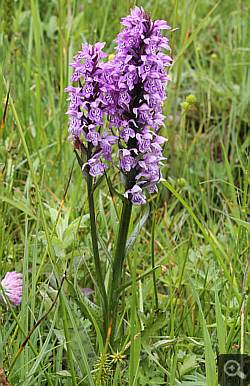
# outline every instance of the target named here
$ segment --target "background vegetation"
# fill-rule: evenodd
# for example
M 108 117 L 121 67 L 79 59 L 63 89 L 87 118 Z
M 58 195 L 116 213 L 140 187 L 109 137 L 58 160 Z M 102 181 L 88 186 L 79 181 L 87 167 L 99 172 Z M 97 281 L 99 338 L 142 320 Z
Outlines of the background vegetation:
M 222 1 L 212 13 L 207 15 L 215 5 L 215 1 L 171 0 L 137 1 L 154 18 L 164 19 L 176 30 L 168 33 L 175 65 L 169 70 L 173 81 L 169 84 L 165 106 L 166 125 L 161 134 L 171 138 L 165 149 L 166 163 L 162 171 L 167 183 L 161 185 L 159 194 L 151 199 L 149 219 L 141 232 L 135 251 L 129 253 L 124 273 L 124 282 L 133 279 L 133 286 L 122 293 L 119 333 L 124 337 L 105 360 L 97 359 L 105 351 L 98 337 L 98 310 L 94 308 L 95 290 L 86 200 L 86 188 L 79 168 L 76 163 L 58 221 L 56 220 L 75 158 L 67 135 L 66 96 L 62 90 L 70 84 L 71 70 L 68 65 L 81 47 L 81 42 L 93 44 L 98 41 L 106 41 L 106 53 L 114 53 L 114 40 L 120 29 L 119 19 L 128 14 L 134 2 L 110 0 L 67 1 L 63 0 L 20 1 L 15 3 L 12 20 L 11 9 L 5 15 L 3 8 L 9 3 L 2 0 L 0 45 L 1 65 L 0 88 L 0 119 L 3 119 L 8 89 L 11 95 L 0 137 L 0 276 L 13 269 L 24 274 L 22 305 L 15 310 L 16 317 L 2 305 L 0 331 L 0 365 L 7 371 L 25 336 L 50 307 L 57 289 L 52 263 L 54 258 L 60 273 L 67 272 L 63 295 L 32 335 L 30 340 L 18 358 L 8 378 L 13 385 L 39 385 L 106 384 L 153 385 L 157 384 L 212 385 L 216 384 L 216 356 L 220 353 L 250 353 L 249 318 L 250 301 L 249 292 L 249 187 L 250 55 L 249 3 L 239 0 Z M 111 201 L 107 184 L 103 183 L 96 195 L 99 231 L 104 243 L 102 256 L 107 285 L 109 285 L 108 251 L 111 255 L 119 218 L 119 199 Z M 191 92 L 198 101 L 183 115 L 182 104 Z M 135 277 L 149 271 L 152 266 L 162 265 L 165 269 L 160 268 L 136 283 Z M 118 190 L 123 189 L 113 169 L 108 174 Z M 68 324 L 70 345 L 64 334 L 62 323 Z M 53 251 L 47 243 L 47 235 L 52 234 Z M 117 349 L 126 357 L 112 357 Z M 10 32 L 6 22 L 8 18 L 13 21 Z M 70 350 L 73 356 L 71 364 L 66 353 Z M 134 221 L 138 218 L 139 208 L 134 210 Z M 123 350 L 130 339 L 131 348 Z M 136 340 L 130 338 L 141 331 Z M 90 378 L 92 363 L 95 369 Z M 196 33 L 201 22 L 203 27 Z M 62 313 L 62 302 L 66 311 Z

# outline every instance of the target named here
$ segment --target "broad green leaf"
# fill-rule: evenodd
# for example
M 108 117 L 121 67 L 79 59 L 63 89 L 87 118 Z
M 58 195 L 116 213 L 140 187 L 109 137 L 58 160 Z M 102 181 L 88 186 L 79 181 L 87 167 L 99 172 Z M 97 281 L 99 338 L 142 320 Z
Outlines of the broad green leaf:
M 79 322 L 78 317 L 72 309 L 64 293 L 62 291 L 62 295 L 72 327 L 71 337 L 73 340 L 73 332 L 74 334 L 74 339 L 73 344 L 71 347 L 78 364 L 82 373 L 83 374 L 87 374 L 87 381 L 89 385 L 94 386 L 93 378 L 92 377 L 90 368 L 90 364 L 94 357 L 94 352 L 88 350 L 91 350 L 89 344 L 86 339 L 86 336 L 81 327 L 82 324 Z M 81 344 L 82 341 L 86 342 L 86 345 Z M 88 353 L 92 354 L 88 357 Z M 80 327 L 80 332 L 78 331 Z M 93 350 L 91 343 L 90 344 Z
M 161 311 L 156 311 L 152 313 L 149 318 L 145 324 L 145 328 L 142 332 L 142 339 L 145 340 L 146 340 L 155 332 L 162 328 L 167 322 L 166 313 Z
M 71 282 L 67 280 L 71 297 L 73 302 L 74 302 L 78 305 L 85 316 L 87 318 L 94 323 L 95 327 L 97 323 L 99 329 L 102 331 L 103 329 L 103 313 L 102 309 L 88 299 L 88 298 L 80 288 L 78 285 L 76 290 Z M 93 320 L 94 318 L 95 322 Z
M 196 367 L 197 367 L 196 355 L 192 355 L 188 354 L 189 355 L 186 355 L 184 359 L 183 364 L 179 365 L 179 369 L 181 377 L 187 373 L 191 370 L 192 370 Z
M 91 301 L 88 298 L 80 288 L 78 285 L 77 290 L 78 294 L 80 299 L 85 306 L 90 310 L 92 314 L 99 322 L 103 323 L 103 312 L 101 308 Z
M 184 337 L 177 337 L 173 339 L 164 339 L 157 342 L 153 344 L 153 347 L 158 348 L 158 347 L 172 345 L 170 344 L 177 343 L 187 341 L 187 344 L 185 344 L 189 347 L 196 346 L 203 346 L 203 344 L 190 337 L 182 336 Z
M 71 374 L 66 370 L 59 370 L 61 371 L 57 371 L 56 374 L 57 375 L 60 377 L 66 378 L 71 377 Z
M 131 233 L 127 240 L 125 251 L 125 257 L 129 254 L 132 249 L 137 237 L 138 232 L 140 233 L 141 230 L 148 218 L 149 214 L 149 204 L 147 204 L 146 207 L 144 214 Z
M 87 360 L 90 370 L 92 370 L 93 365 L 96 358 L 96 355 L 90 340 L 87 332 L 83 324 L 74 311 L 73 307 L 71 307 L 72 313 L 74 315 L 74 319 L 76 324 L 79 336 L 76 336 L 75 332 L 72 326 L 72 323 L 68 320 L 70 343 L 73 354 L 80 368 L 84 368 L 85 364 L 82 358 L 81 351 L 79 347 L 81 345 L 86 355 Z M 84 375 L 87 373 L 85 372 L 82 374 Z M 80 337 L 80 342 L 79 340 Z
M 237 225 L 241 225 L 243 226 L 247 229 L 250 230 L 250 222 L 247 222 L 237 218 L 231 216 L 227 216 L 229 217 L 233 220 L 239 224 Z
M 143 339 L 141 342 L 144 349 L 147 353 L 150 360 L 155 363 L 160 370 L 170 378 L 170 372 L 161 365 L 157 359 L 157 357 L 151 353 L 151 349 L 146 343 Z M 182 384 L 182 383 L 176 379 L 175 380 L 175 386 L 183 385 Z
M 112 257 L 107 248 L 105 243 L 99 233 L 98 231 L 98 240 L 100 244 L 102 249 L 106 256 L 111 266 L 112 266 Z
M 207 379 L 201 374 L 196 372 L 192 375 L 189 375 L 185 376 L 185 379 L 187 379 L 187 381 L 182 381 L 181 384 L 183 386 L 209 386 L 207 382 Z
M 65 253 L 63 245 L 59 238 L 55 236 L 53 236 L 51 241 L 55 252 L 56 256 L 61 257 L 65 257 Z M 47 240 L 47 238 L 44 231 L 42 231 L 38 233 L 38 239 L 43 241 L 44 245 L 46 246 L 48 245 Z

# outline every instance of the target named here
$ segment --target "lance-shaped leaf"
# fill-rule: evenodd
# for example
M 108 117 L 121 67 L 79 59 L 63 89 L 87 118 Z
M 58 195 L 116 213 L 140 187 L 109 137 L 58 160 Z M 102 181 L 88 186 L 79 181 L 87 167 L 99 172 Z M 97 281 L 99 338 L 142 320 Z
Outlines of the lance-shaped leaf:
M 74 310 L 74 307 L 70 305 L 63 293 L 64 300 L 68 315 L 67 314 L 69 333 L 70 341 L 70 345 L 73 355 L 74 361 L 78 368 L 78 374 L 81 378 L 87 375 L 86 381 L 88 385 L 94 386 L 93 380 L 91 374 L 91 370 L 96 357 L 93 347 L 89 338 L 86 330 L 83 324 Z M 55 330 L 55 333 L 59 341 L 65 343 L 64 330 Z M 65 347 L 67 349 L 66 344 Z
M 146 222 L 148 218 L 149 214 L 149 204 L 147 204 L 146 207 L 144 214 L 133 230 L 127 240 L 125 252 L 125 257 L 127 256 L 132 249 L 137 237 L 138 231 L 140 234 L 140 232 L 142 228 Z
M 101 246 L 101 247 L 107 258 L 108 259 L 111 266 L 112 268 L 112 257 L 107 248 L 105 243 L 100 235 L 98 231 L 97 230 L 98 234 L 98 240 Z
M 90 340 L 87 332 L 82 322 L 76 316 L 74 319 L 76 324 L 79 335 L 79 337 L 77 337 L 73 328 L 68 321 L 69 331 L 70 343 L 73 354 L 80 368 L 84 368 L 85 364 L 83 361 L 79 345 L 82 345 L 85 353 L 90 370 L 92 370 L 93 365 L 96 358 L 96 355 Z M 78 338 L 80 337 L 80 343 L 78 339 Z M 86 373 L 85 371 L 83 375 L 87 374 Z M 74 312 L 72 308 L 72 313 Z M 80 363 L 82 364 L 80 366 L 79 363 Z
M 101 308 L 87 298 L 89 297 L 81 290 L 79 286 L 78 285 L 76 290 L 72 283 L 66 279 L 69 287 L 68 287 L 70 292 L 71 300 L 77 304 L 84 316 L 95 324 L 97 324 L 100 330 L 103 331 L 103 312 Z
M 166 314 L 166 312 L 164 311 L 157 310 L 153 312 L 148 319 L 145 324 L 145 328 L 142 332 L 142 339 L 145 341 L 155 332 L 162 328 L 162 327 L 166 325 L 167 321 Z

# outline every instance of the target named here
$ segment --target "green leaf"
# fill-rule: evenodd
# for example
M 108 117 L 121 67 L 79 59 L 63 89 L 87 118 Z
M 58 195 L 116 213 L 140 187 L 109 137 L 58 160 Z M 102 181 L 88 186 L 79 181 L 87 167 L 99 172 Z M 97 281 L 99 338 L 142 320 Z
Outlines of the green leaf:
M 157 359 L 157 357 L 151 353 L 151 348 L 146 344 L 144 340 L 141 341 L 141 342 L 144 349 L 147 353 L 150 360 L 156 364 L 159 370 L 160 370 L 170 378 L 170 372 L 161 365 Z M 176 379 L 175 380 L 175 386 L 178 386 L 183 384 Z
M 206 377 L 203 376 L 203 375 L 196 372 L 195 371 L 193 375 L 184 376 L 186 377 L 184 378 L 188 380 L 186 381 L 181 382 L 181 385 L 184 386 L 208 386 L 206 385 L 211 386 L 209 385 L 208 385 Z
M 147 204 L 146 207 L 144 214 L 131 233 L 127 240 L 125 251 L 125 257 L 129 254 L 132 249 L 137 237 L 138 232 L 140 233 L 141 230 L 148 218 L 149 214 L 149 204 Z
M 56 255 L 59 257 L 65 257 L 65 254 L 63 245 L 59 238 L 55 236 L 53 236 L 51 241 Z M 38 238 L 40 241 L 41 239 L 45 246 L 49 245 L 48 244 L 46 235 L 44 231 L 40 231 L 39 233 L 38 231 Z
M 70 341 L 71 348 L 74 356 L 80 368 L 82 369 L 85 367 L 85 363 L 83 360 L 79 346 L 81 345 L 86 355 L 87 360 L 90 370 L 92 370 L 93 365 L 96 358 L 96 355 L 90 340 L 87 332 L 84 326 L 72 307 L 71 306 L 72 314 L 75 314 L 74 319 L 77 327 L 78 333 L 79 334 L 77 337 L 71 323 L 70 324 L 70 320 L 68 321 Z M 86 374 L 86 370 L 83 374 L 84 375 Z M 80 342 L 79 340 L 80 337 Z
M 233 201 L 234 205 L 235 212 L 238 217 L 239 217 L 238 198 L 237 200 L 234 183 L 234 179 L 232 174 L 231 167 L 229 163 L 223 141 L 221 141 L 221 146 L 223 150 L 225 162 L 226 169 L 229 181 L 229 184 Z
M 76 303 L 84 314 L 86 318 L 87 318 L 94 323 L 96 329 L 96 323 L 101 332 L 103 329 L 103 313 L 102 309 L 88 299 L 88 297 L 82 291 L 78 285 L 76 290 L 71 282 L 66 279 L 67 282 L 69 287 L 70 295 L 72 299 L 72 301 Z
M 71 374 L 66 370 L 59 370 L 61 371 L 57 371 L 56 374 L 57 375 L 60 377 L 66 378 L 70 377 L 71 379 Z
M 246 229 L 250 230 L 250 223 L 237 218 L 231 216 L 229 216 L 226 214 L 229 218 L 230 217 L 230 218 L 238 223 L 238 225 L 244 226 Z
M 0 195 L 0 200 L 1 200 L 7 203 L 25 213 L 26 213 L 26 204 L 22 203 L 20 200 L 18 201 L 14 198 L 15 199 L 10 199 L 4 196 Z M 37 219 L 36 215 L 32 212 L 30 208 L 27 208 L 27 213 L 31 218 L 36 220 Z
M 196 367 L 197 367 L 196 355 L 191 355 L 189 354 L 186 356 L 185 357 L 182 365 L 179 365 L 180 373 L 181 377 L 192 370 Z
M 157 310 L 151 314 L 149 318 L 145 324 L 145 330 L 142 331 L 142 338 L 144 341 L 150 337 L 155 332 L 162 328 L 162 327 L 166 325 L 167 321 L 166 316 L 166 312 Z
M 203 335 L 205 350 L 205 366 L 206 370 L 207 384 L 210 386 L 215 386 L 217 381 L 215 362 L 214 358 L 214 354 L 212 349 L 212 345 L 208 330 L 206 324 L 205 319 L 200 301 L 197 291 L 193 282 L 193 279 L 190 278 L 188 274 L 187 274 L 192 290 L 200 311 L 202 319 Z
M 107 177 L 106 180 L 107 180 L 110 192 L 115 196 L 116 196 L 122 200 L 123 202 L 125 199 L 126 198 L 115 189 L 113 188 L 109 177 Z
M 95 184 L 94 183 L 92 190 L 93 188 L 93 192 L 100 186 L 103 181 L 104 177 L 104 175 L 100 176 L 102 177 L 99 177 Z
M 137 282 L 143 279 L 149 275 L 157 269 L 161 267 L 162 266 L 158 265 L 150 269 L 143 274 L 137 277 L 136 277 L 135 281 Z M 116 289 L 115 293 L 118 294 L 122 291 L 128 287 L 132 285 L 132 281 L 129 281 L 127 282 Z M 140 316 L 141 318 L 141 315 Z
M 29 375 L 23 384 L 23 386 L 28 386 L 34 384 L 32 381 L 32 375 L 36 373 L 38 367 L 41 363 L 43 359 L 48 348 L 50 349 L 50 342 L 52 334 L 54 330 L 55 323 L 58 316 L 58 306 L 55 311 L 54 315 L 49 331 L 48 335 L 47 335 L 46 339 L 41 348 L 39 354 L 36 358 L 36 360 L 33 365 L 31 369 L 29 371 Z
M 109 252 L 107 248 L 105 243 L 99 233 L 98 231 L 98 240 L 100 244 L 102 249 L 106 256 L 111 266 L 112 266 L 112 259 L 113 261 L 112 257 Z
M 90 345 L 91 345 L 93 351 L 92 345 L 87 342 L 86 336 L 82 328 L 82 323 L 80 323 L 78 315 L 76 315 L 74 311 L 70 305 L 64 293 L 62 291 L 63 302 L 64 300 L 65 305 L 72 328 L 70 335 L 73 340 L 73 344 L 70 343 L 73 353 L 82 373 L 87 375 L 87 381 L 89 385 L 94 386 L 93 378 L 91 374 L 90 365 L 94 357 L 94 352 L 89 350 L 91 350 Z M 86 341 L 86 345 L 81 343 Z M 92 354 L 88 357 L 88 353 Z
M 220 354 L 224 354 L 226 353 L 225 348 L 226 347 L 225 342 L 225 333 L 223 320 L 221 312 L 222 308 L 219 301 L 217 286 L 216 280 L 216 276 L 214 276 L 215 278 L 214 282 L 215 284 L 215 308 L 217 327 L 217 333 L 219 344 L 219 352 Z
M 103 312 L 101 308 L 91 301 L 88 298 L 82 291 L 78 285 L 77 287 L 77 291 L 80 299 L 85 306 L 90 310 L 92 314 L 99 322 L 103 323 Z
M 179 336 L 178 337 L 171 339 L 164 339 L 157 342 L 153 344 L 153 347 L 157 348 L 163 346 L 168 346 L 174 343 L 178 343 L 180 342 L 187 341 L 187 344 L 185 344 L 189 347 L 198 346 L 200 347 L 203 346 L 203 343 L 200 343 L 194 339 L 190 337 L 184 336 L 183 337 Z

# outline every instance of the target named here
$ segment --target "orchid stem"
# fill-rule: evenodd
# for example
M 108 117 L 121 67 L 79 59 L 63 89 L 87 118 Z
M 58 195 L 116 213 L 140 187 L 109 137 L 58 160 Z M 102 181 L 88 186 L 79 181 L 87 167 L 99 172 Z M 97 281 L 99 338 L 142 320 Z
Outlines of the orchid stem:
M 108 329 L 108 300 L 106 291 L 105 287 L 101 264 L 99 254 L 97 233 L 96 229 L 95 210 L 94 204 L 93 181 L 93 177 L 88 174 L 87 180 L 88 198 L 89 207 L 90 223 L 92 243 L 93 252 L 95 268 L 96 272 L 97 280 L 101 297 L 103 313 L 104 325 L 104 333 L 103 338 L 105 343 Z
M 111 287 L 110 295 L 109 314 L 109 318 L 113 318 L 112 328 L 111 333 L 110 341 L 112 346 L 114 340 L 115 333 L 117 314 L 117 310 L 120 294 L 117 290 L 121 284 L 121 280 L 122 274 L 123 264 L 125 257 L 125 250 L 130 221 L 132 209 L 132 204 L 130 200 L 124 199 L 123 203 L 123 207 L 121 216 L 120 221 L 115 254 L 113 264 L 113 271 Z

